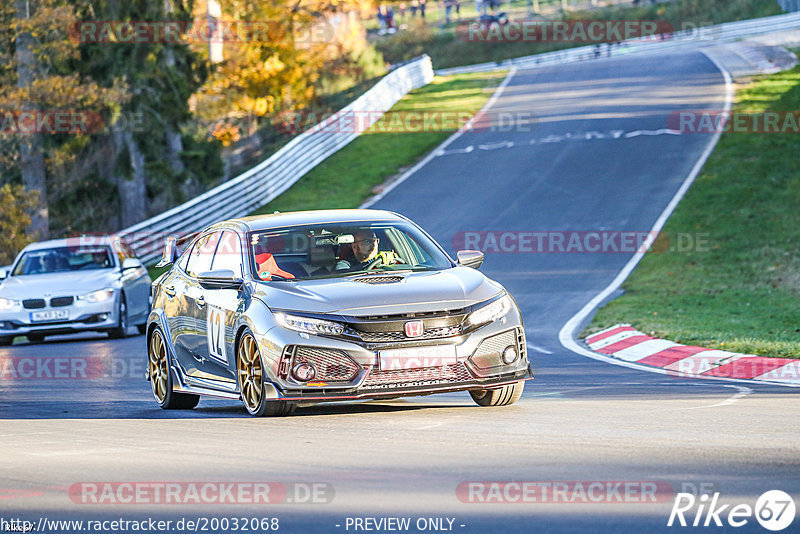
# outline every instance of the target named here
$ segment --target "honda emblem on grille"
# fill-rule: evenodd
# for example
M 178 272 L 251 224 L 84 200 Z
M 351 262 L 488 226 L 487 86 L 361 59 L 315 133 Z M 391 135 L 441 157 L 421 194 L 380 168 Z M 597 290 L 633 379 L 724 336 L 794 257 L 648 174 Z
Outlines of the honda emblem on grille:
M 419 320 L 415 320 L 406 322 L 404 326 L 405 333 L 407 337 L 420 337 L 423 333 L 423 321 Z

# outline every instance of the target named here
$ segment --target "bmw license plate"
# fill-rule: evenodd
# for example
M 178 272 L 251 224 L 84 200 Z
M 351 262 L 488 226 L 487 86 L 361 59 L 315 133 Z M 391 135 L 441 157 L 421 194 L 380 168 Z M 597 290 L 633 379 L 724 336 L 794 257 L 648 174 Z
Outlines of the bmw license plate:
M 65 320 L 69 318 L 68 310 L 44 310 L 46 311 L 30 312 L 31 322 L 42 322 L 58 320 Z
M 384 371 L 436 367 L 441 367 L 445 365 L 454 365 L 457 361 L 455 345 L 441 345 L 437 346 L 405 348 L 401 349 L 394 349 L 380 350 L 379 357 L 380 370 Z

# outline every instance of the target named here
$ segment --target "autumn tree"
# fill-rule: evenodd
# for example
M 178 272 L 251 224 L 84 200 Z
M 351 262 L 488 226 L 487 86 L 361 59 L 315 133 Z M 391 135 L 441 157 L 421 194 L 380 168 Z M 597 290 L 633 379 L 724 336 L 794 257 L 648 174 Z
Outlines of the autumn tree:
M 31 132 L 22 132 L 14 120 L 25 112 L 40 117 L 60 110 L 70 112 L 77 110 L 102 108 L 120 97 L 119 87 L 113 84 L 105 89 L 69 70 L 69 63 L 78 56 L 77 44 L 69 39 L 68 30 L 75 18 L 73 6 L 63 0 L 14 0 L 13 4 L 5 2 L 0 5 L 0 111 L 4 126 L 0 130 L 0 168 L 4 181 L 19 179 L 28 192 L 37 192 L 38 201 L 31 211 L 30 234 L 43 238 L 49 234 L 48 177 L 51 171 L 69 159 L 70 150 L 62 150 L 65 140 L 56 129 L 43 134 L 37 126 Z
M 322 1 L 318 0 L 275 0 L 268 2 L 257 0 L 231 0 L 223 3 L 219 38 L 224 45 L 224 58 L 197 96 L 197 112 L 202 117 L 213 121 L 226 117 L 240 120 L 248 125 L 248 133 L 252 133 L 259 118 L 278 117 L 282 112 L 302 110 L 313 102 L 317 82 L 327 63 L 343 55 L 342 43 L 335 34 L 337 27 L 331 23 L 352 10 L 360 10 L 365 3 L 361 0 Z M 225 129 L 217 128 L 216 135 L 223 139 L 230 135 Z

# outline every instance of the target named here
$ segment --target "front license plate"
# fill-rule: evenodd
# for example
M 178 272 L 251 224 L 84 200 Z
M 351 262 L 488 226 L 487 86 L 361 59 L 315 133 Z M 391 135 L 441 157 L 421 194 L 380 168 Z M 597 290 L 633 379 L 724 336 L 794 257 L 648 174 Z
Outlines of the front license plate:
M 457 361 L 455 345 L 439 345 L 441 346 L 420 347 L 397 349 L 390 349 L 379 351 L 379 361 L 381 370 L 397 370 L 436 367 L 440 367 L 446 365 L 454 365 Z
M 31 312 L 30 316 L 32 322 L 41 322 L 57 320 L 65 320 L 69 318 L 69 314 L 67 310 L 47 310 L 45 311 Z

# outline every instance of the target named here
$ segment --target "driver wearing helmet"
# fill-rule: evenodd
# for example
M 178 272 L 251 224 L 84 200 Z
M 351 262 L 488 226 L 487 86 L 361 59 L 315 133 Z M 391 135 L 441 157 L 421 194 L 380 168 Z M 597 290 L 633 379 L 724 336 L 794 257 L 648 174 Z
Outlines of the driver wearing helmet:
M 378 251 L 378 245 L 380 241 L 372 230 L 368 229 L 359 229 L 353 235 L 354 241 L 351 245 L 353 257 L 348 260 L 339 260 L 336 265 L 336 270 L 351 270 L 356 271 L 365 269 L 368 267 L 373 268 L 382 265 L 388 265 L 400 263 L 398 256 L 392 251 Z

